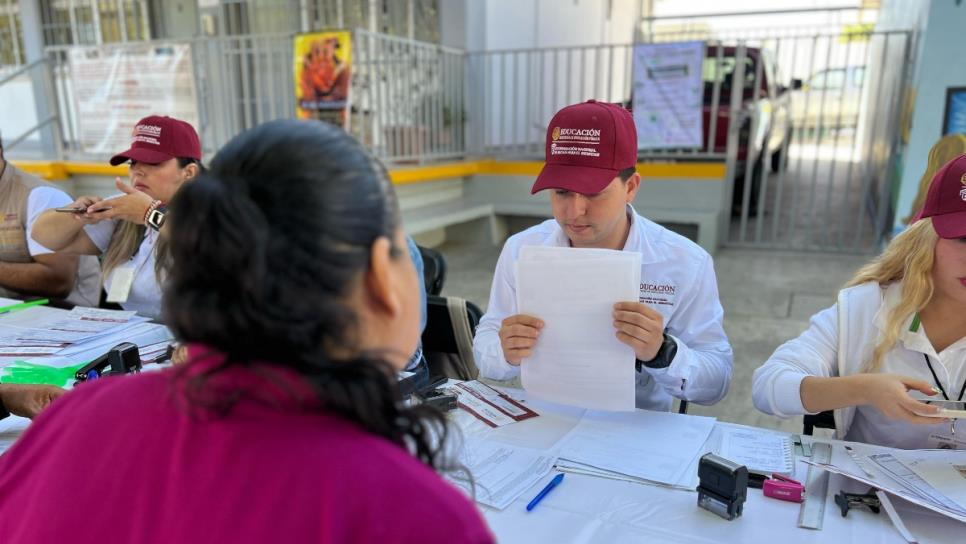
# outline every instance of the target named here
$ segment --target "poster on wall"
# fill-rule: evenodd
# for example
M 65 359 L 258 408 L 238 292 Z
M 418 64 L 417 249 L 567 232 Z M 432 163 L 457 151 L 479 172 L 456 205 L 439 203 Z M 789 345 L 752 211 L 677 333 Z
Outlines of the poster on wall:
M 699 41 L 688 42 L 645 44 L 635 45 L 633 55 L 633 116 L 638 130 L 638 149 L 687 148 L 702 147 L 702 117 L 703 95 L 702 67 L 704 56 L 704 43 Z
M 953 88 L 947 88 L 944 120 L 943 135 L 954 134 L 966 134 L 966 87 L 955 87 Z
M 72 88 L 80 148 L 86 153 L 102 155 L 115 153 L 129 147 L 132 132 L 138 120 L 149 115 L 166 115 L 186 121 L 200 131 L 196 87 L 190 46 L 185 44 L 145 44 L 105 49 L 101 48 L 75 47 L 69 52 L 70 74 L 68 83 Z
M 300 119 L 317 119 L 337 124 L 348 130 L 350 98 L 351 62 L 351 34 L 347 31 L 333 31 L 298 35 L 294 39 L 294 70 L 296 101 L 296 116 Z

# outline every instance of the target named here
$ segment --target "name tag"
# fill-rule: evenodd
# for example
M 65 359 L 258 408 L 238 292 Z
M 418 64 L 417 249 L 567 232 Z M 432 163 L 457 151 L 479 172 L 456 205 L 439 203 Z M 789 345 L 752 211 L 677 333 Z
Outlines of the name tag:
M 107 302 L 122 303 L 127 301 L 135 279 L 135 268 L 132 266 L 124 266 L 116 268 L 113 272 L 111 285 L 106 298 Z

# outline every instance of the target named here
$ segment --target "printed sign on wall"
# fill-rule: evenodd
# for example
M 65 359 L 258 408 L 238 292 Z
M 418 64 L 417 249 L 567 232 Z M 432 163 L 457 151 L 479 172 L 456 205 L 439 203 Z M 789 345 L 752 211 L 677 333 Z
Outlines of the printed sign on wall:
M 678 42 L 674 43 L 641 44 L 635 45 L 633 57 L 634 74 L 633 99 L 633 115 L 637 128 L 639 149 L 688 148 L 702 147 L 702 114 L 703 92 L 702 67 L 704 56 L 704 42 Z
M 137 121 L 149 115 L 165 115 L 186 121 L 200 131 L 196 89 L 190 45 L 184 44 L 146 44 L 113 48 L 74 47 L 70 52 L 70 72 L 67 84 L 71 86 L 80 146 L 84 152 L 95 154 L 114 154 L 130 146 L 132 133 Z

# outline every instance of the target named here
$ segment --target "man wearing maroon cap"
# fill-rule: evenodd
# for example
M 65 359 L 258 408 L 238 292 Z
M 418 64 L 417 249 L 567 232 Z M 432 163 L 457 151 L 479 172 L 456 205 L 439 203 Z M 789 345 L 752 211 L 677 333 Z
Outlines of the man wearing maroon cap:
M 474 354 L 482 375 L 492 379 L 509 379 L 519 375 L 520 365 L 540 340 L 541 320 L 517 313 L 515 264 L 522 246 L 547 246 L 609 249 L 640 252 L 642 265 L 639 300 L 618 303 L 614 308 L 613 321 L 617 338 L 634 349 L 638 368 L 636 398 L 638 408 L 669 410 L 673 397 L 710 405 L 725 397 L 730 381 L 733 353 L 722 326 L 723 312 L 719 300 L 711 255 L 692 242 L 638 215 L 631 206 L 642 180 L 636 172 L 637 152 L 636 128 L 629 112 L 618 105 L 591 101 L 562 108 L 551 120 L 546 136 L 546 163 L 532 189 L 532 193 L 550 188 L 553 219 L 510 237 L 503 248 L 495 273 L 488 310 L 480 322 L 474 341 Z
M 115 166 L 128 161 L 130 185 L 116 178 L 116 186 L 123 194 L 109 199 L 87 196 L 80 197 L 71 206 L 75 213 L 59 213 L 52 209 L 39 216 L 33 235 L 37 241 L 55 250 L 92 255 L 103 255 L 102 267 L 108 301 L 120 303 L 124 308 L 152 318 L 159 317 L 161 308 L 161 290 L 157 275 L 160 268 L 156 264 L 156 244 L 165 219 L 166 205 L 184 183 L 194 178 L 201 169 L 201 144 L 195 129 L 187 122 L 165 116 L 150 116 L 142 119 L 134 126 L 130 148 L 112 157 L 110 163 Z
M 892 240 L 882 254 L 861 269 L 839 294 L 837 304 L 813 316 L 810 328 L 797 338 L 783 344 L 753 376 L 753 402 L 759 410 L 782 417 L 833 410 L 837 438 L 906 449 L 938 448 L 966 449 L 966 425 L 944 410 L 963 410 L 966 393 L 966 155 L 961 155 L 943 166 L 932 178 L 924 205 L 912 225 Z

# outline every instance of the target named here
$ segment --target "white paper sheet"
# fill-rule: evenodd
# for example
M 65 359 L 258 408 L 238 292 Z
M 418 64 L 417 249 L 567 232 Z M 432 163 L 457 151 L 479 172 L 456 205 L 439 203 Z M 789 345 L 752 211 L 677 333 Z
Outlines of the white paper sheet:
M 633 410 L 635 406 L 634 350 L 618 340 L 613 322 L 613 307 L 616 302 L 638 300 L 641 268 L 639 253 L 595 249 L 523 247 L 517 262 L 517 300 L 520 313 L 536 316 L 546 323 L 532 355 L 521 364 L 521 381 L 528 394 L 535 398 L 592 409 L 613 410 Z
M 891 453 L 880 453 L 869 456 L 872 461 L 885 471 L 897 482 L 924 499 L 932 502 L 950 510 L 955 511 L 961 515 L 966 515 L 966 509 L 951 500 L 911 470 L 896 456 Z
M 866 461 L 860 466 L 845 451 L 842 444 L 833 444 L 833 462 L 828 464 L 816 463 L 808 459 L 802 459 L 803 463 L 820 467 L 830 472 L 843 475 L 849 478 L 892 494 L 915 504 L 957 520 L 966 523 L 966 514 L 961 507 L 913 473 L 915 483 L 908 481 L 909 474 L 904 472 L 901 466 L 891 466 L 890 468 L 900 473 L 899 479 L 890 471 L 885 469 L 879 461 L 887 465 L 894 460 L 895 455 L 902 455 L 904 451 L 896 449 L 857 443 L 848 443 L 853 450 L 853 455 Z M 894 459 L 878 457 L 885 454 Z M 929 497 L 938 495 L 938 500 Z M 921 489 L 914 489 L 917 484 Z
M 715 418 L 682 415 L 671 413 L 640 410 L 628 413 L 588 411 L 565 440 L 560 451 L 560 457 L 566 460 L 663 484 L 674 486 L 690 480 L 690 475 L 686 474 L 694 459 L 702 450 L 715 424 Z
M 549 473 L 557 459 L 554 455 L 539 451 L 499 444 L 473 437 L 467 437 L 460 460 L 473 476 L 475 488 L 475 500 L 480 503 L 498 509 L 505 509 L 522 494 L 534 486 Z M 471 489 L 468 481 L 451 477 L 449 480 L 469 494 Z
M 760 429 L 748 428 L 723 428 L 720 456 L 745 466 L 751 471 L 764 474 L 779 473 L 790 476 L 794 470 L 794 460 L 790 436 Z
M 13 445 L 13 444 L 27 428 L 31 420 L 23 417 L 12 415 L 0 421 L 0 454 L 2 454 Z
M 895 452 L 895 456 L 902 464 L 945 497 L 956 503 L 966 513 L 966 450 L 940 450 L 904 450 Z

